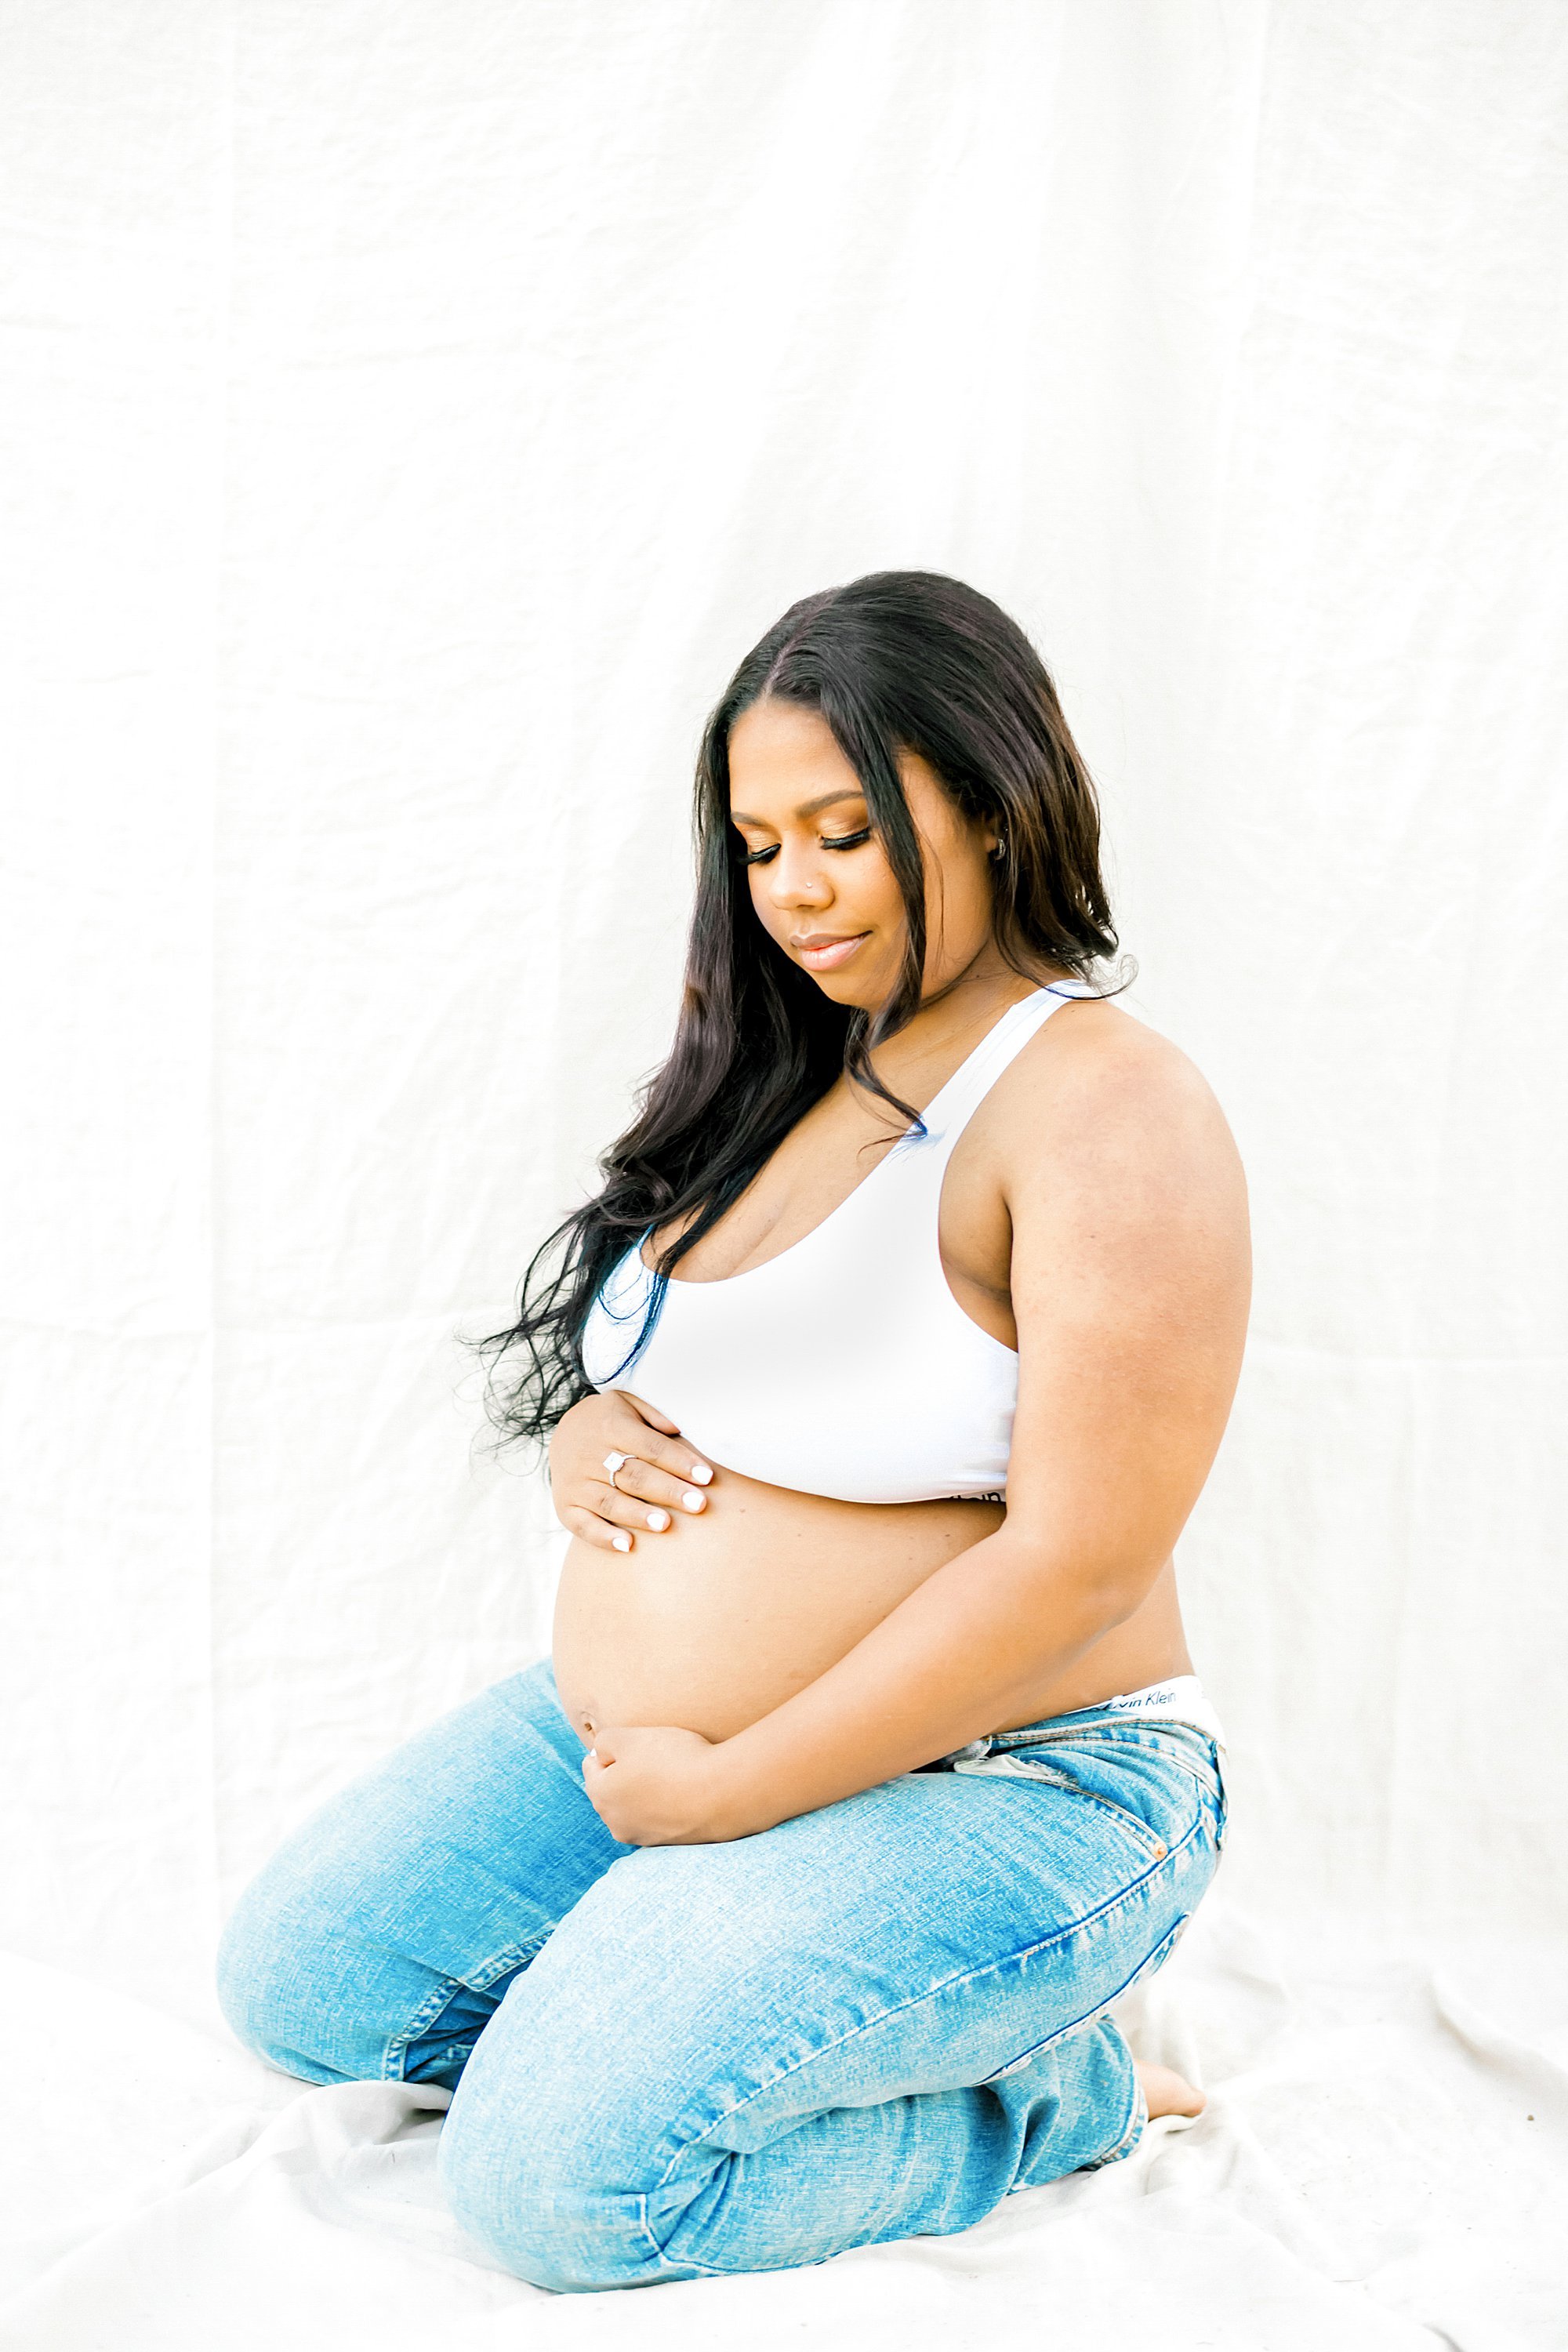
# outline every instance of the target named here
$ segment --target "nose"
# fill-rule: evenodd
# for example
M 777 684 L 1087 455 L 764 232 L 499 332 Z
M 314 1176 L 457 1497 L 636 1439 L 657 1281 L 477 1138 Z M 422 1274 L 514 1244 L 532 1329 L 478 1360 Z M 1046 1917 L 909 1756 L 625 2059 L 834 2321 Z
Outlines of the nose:
M 832 903 L 834 892 L 816 843 L 793 845 L 787 840 L 781 844 L 778 856 L 764 870 L 769 898 L 778 909 L 821 908 Z

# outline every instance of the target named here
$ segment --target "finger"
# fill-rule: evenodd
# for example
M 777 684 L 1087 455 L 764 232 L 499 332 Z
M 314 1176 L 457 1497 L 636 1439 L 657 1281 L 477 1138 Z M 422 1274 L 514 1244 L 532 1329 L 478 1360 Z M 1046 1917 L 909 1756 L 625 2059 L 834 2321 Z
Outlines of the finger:
M 615 1526 L 581 1506 L 567 1506 L 558 1513 L 561 1522 L 575 1537 L 599 1549 L 623 1553 L 628 1552 L 634 1548 L 635 1538 L 629 1530 Z
M 630 1457 L 660 1467 L 684 1485 L 709 1486 L 715 1475 L 711 1465 L 674 1432 L 673 1441 L 637 1425 L 637 1415 L 628 1413 L 625 1423 L 616 1428 L 616 1449 L 623 1451 Z
M 679 1436 L 679 1425 L 646 1401 L 636 1396 L 632 1392 L 622 1390 L 616 1391 L 650 1427 L 668 1436 Z
M 616 1473 L 617 1481 L 626 1480 L 626 1487 L 588 1482 L 584 1490 L 594 1512 L 617 1526 L 637 1531 L 664 1532 L 672 1523 L 672 1510 L 631 1491 L 629 1463 Z
M 636 1500 L 645 1512 L 649 1506 L 689 1512 L 699 1511 L 705 1507 L 706 1496 L 700 1486 L 694 1486 L 685 1478 L 655 1467 L 635 1456 L 627 1456 L 615 1471 L 613 1492 Z

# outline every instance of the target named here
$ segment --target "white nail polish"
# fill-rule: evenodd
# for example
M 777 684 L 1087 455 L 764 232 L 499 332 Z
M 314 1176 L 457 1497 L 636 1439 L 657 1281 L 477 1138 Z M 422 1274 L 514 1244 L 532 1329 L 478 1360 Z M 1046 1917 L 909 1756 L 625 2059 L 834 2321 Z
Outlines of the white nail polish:
M 689 1512 L 695 1512 L 702 1507 L 704 1498 L 696 1489 L 688 1489 L 681 1497 L 683 1507 Z
M 695 1464 L 692 1468 L 690 1475 L 694 1481 L 704 1486 L 710 1482 L 713 1475 L 710 1467 L 703 1464 Z
M 669 1515 L 662 1509 L 653 1509 L 647 1513 L 647 1523 L 649 1528 L 657 1531 L 661 1531 L 670 1524 Z
M 622 1552 L 629 1552 L 632 1548 L 632 1538 L 629 1534 L 623 1531 L 616 1534 L 612 1540 L 614 1548 Z

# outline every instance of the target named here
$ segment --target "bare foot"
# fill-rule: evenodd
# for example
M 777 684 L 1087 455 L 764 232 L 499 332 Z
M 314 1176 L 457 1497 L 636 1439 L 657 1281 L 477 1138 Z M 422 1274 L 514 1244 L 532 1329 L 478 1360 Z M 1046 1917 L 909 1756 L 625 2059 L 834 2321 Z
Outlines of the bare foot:
M 1203 2112 L 1206 2104 L 1205 2095 L 1173 2070 L 1158 2064 L 1135 2062 L 1135 2072 L 1142 2088 L 1150 2119 L 1168 2115 L 1195 2117 Z

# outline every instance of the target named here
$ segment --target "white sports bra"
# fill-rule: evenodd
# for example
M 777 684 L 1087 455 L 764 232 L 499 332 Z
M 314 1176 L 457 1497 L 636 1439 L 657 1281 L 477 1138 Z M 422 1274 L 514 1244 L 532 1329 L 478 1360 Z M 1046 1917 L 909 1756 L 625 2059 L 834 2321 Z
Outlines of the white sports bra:
M 596 1390 L 626 1384 L 667 1414 L 718 1465 L 792 1490 L 870 1504 L 998 1496 L 1005 1490 L 1017 1387 L 1017 1353 L 975 1324 L 952 1297 L 940 1256 L 939 1212 L 942 1180 L 955 1144 L 983 1097 L 1058 1004 L 1088 991 L 1052 985 L 1009 1007 L 921 1114 L 925 1131 L 909 1129 L 856 1189 L 812 1231 L 769 1260 L 721 1281 L 669 1280 L 647 1344 L 632 1353 L 655 1278 L 636 1245 L 611 1270 L 592 1309 L 581 1340 L 584 1367 Z

